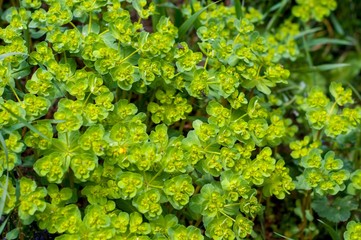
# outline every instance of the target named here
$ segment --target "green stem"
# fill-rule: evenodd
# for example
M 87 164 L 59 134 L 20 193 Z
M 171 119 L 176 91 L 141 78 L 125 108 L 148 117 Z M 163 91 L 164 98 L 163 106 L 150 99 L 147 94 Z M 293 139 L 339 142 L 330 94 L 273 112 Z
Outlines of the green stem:
M 240 203 L 231 203 L 233 204 L 227 204 L 223 206 L 225 207 L 230 207 L 240 205 Z
M 150 127 L 152 123 L 151 119 L 151 115 L 147 107 L 146 116 L 146 124 L 148 129 L 150 129 Z M 150 103 L 154 101 L 155 97 L 155 92 L 153 91 L 151 95 L 150 99 L 148 103 Z
M 88 30 L 88 35 L 91 31 L 92 20 L 92 16 L 90 13 L 89 15 L 89 19 Z
M 201 217 L 199 219 L 198 217 L 196 224 L 195 222 L 194 226 L 197 227 L 201 224 L 202 220 L 202 217 Z
M 148 187 L 156 188 L 161 189 L 165 188 L 163 187 L 165 186 L 160 186 L 148 184 Z
M 207 151 L 203 151 L 203 152 L 212 154 L 216 155 L 220 155 L 220 152 Z
M 240 35 L 240 33 L 238 33 L 233 42 L 235 43 L 239 37 Z
M 236 222 L 235 219 L 234 219 L 228 215 L 224 212 L 220 210 L 219 212 L 226 217 L 234 222 Z
M 91 95 L 91 93 L 89 93 L 83 105 L 83 109 L 85 107 Z
M 218 84 L 220 82 L 218 81 L 210 81 L 212 82 L 207 82 L 208 86 L 210 84 Z
M 316 142 L 320 140 L 321 140 L 323 133 L 323 131 L 322 130 L 318 130 L 315 136 L 314 137 L 314 142 Z
M 329 116 L 332 115 L 333 112 L 335 107 L 336 107 L 337 103 L 335 102 L 334 102 L 329 112 Z
M 360 101 L 361 101 L 361 96 L 359 92 L 351 83 L 347 83 L 347 84 L 351 89 Z
M 199 192 L 201 188 L 200 184 L 199 186 L 198 184 L 196 188 L 195 187 L 194 195 L 198 193 L 199 193 Z
M 179 131 L 181 133 L 183 133 L 183 131 L 185 124 L 185 119 L 183 119 L 180 124 Z
M 106 30 L 99 34 L 99 36 L 101 36 L 110 31 L 109 30 L 108 28 L 107 30 Z
M 136 50 L 126 57 L 119 62 L 118 64 L 120 64 L 124 62 L 134 55 L 135 54 L 141 50 L 139 49 Z
M 204 65 L 204 69 L 206 69 L 209 59 L 209 57 L 207 55 Z
M 18 102 L 22 102 L 21 101 L 16 92 L 14 88 L 9 84 L 10 88 Z
M 69 23 L 74 29 L 78 29 L 75 24 L 70 21 Z
M 306 215 L 306 211 L 311 209 L 311 190 L 308 190 L 304 199 L 303 198 L 302 209 L 302 217 L 303 217 L 301 225 L 299 229 L 300 235 L 300 239 L 304 239 L 307 237 L 305 236 L 304 235 L 304 230 L 306 229 L 308 220 L 307 221 Z
M 162 167 L 156 174 L 156 176 L 155 174 L 147 184 L 147 186 L 151 186 L 149 185 L 162 173 L 164 169 Z
M 70 167 L 68 172 L 69 176 L 69 184 L 71 189 L 74 189 L 74 174 L 71 168 Z
M 283 0 L 280 7 L 279 8 L 275 14 L 273 14 L 273 16 L 267 25 L 266 29 L 267 33 L 272 27 L 281 14 L 284 8 L 287 4 L 288 0 Z
M 360 159 L 361 153 L 361 134 L 359 131 L 358 133 L 358 137 L 356 141 L 356 144 L 355 149 L 356 147 L 353 158 L 355 165 L 355 169 L 360 169 L 361 167 L 361 157 Z
M 67 59 L 66 52 L 64 52 L 64 57 L 65 65 L 67 63 Z

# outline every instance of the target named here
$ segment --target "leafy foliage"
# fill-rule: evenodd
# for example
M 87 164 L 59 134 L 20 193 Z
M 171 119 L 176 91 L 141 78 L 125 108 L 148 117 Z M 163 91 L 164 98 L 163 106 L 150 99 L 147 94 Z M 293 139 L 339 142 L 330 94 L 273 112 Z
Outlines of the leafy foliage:
M 360 215 L 358 211 L 361 189 L 360 87 L 357 83 L 361 66 L 357 39 L 349 36 L 354 28 L 336 20 L 347 11 L 335 1 L 317 1 L 313 0 L 250 2 L 245 7 L 239 2 L 185 1 L 179 5 L 171 1 L 119 0 L 72 1 L 68 0 L 16 0 L 0 3 L 2 9 L 0 25 L 0 192 L 1 232 L 6 239 L 21 238 L 25 235 L 35 239 L 38 228 L 58 240 L 80 239 L 268 239 L 276 235 L 291 239 L 310 239 L 317 236 L 339 238 L 342 230 L 345 239 L 356 239 L 360 234 Z

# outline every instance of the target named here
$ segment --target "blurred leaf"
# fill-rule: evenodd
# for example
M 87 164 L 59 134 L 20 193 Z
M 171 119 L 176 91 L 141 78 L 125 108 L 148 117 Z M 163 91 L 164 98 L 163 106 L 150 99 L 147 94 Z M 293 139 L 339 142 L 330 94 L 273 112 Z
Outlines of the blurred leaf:
M 162 8 L 166 8 L 179 9 L 179 7 L 178 7 L 174 4 L 170 2 L 165 2 L 167 3 L 162 3 L 156 6 Z M 153 0 L 154 2 L 158 2 L 157 0 Z
M 154 32 L 159 21 L 162 16 L 166 16 L 167 15 L 166 12 L 165 7 L 161 7 L 162 5 L 163 0 L 154 0 L 152 1 L 156 7 L 155 13 L 156 14 L 152 15 L 152 24 L 153 30 Z M 171 3 L 170 3 L 169 5 L 175 5 Z
M 273 25 L 280 16 L 282 16 L 282 12 L 284 8 L 287 4 L 289 0 L 282 0 L 280 3 L 279 7 L 277 8 L 277 12 L 273 14 L 271 19 L 270 20 L 267 25 L 266 30 L 270 30 L 271 29 Z
M 290 238 L 276 232 L 274 232 L 274 234 L 285 239 L 290 240 L 295 240 L 291 238 Z
M 334 64 L 326 64 L 315 66 L 312 67 L 311 70 L 313 69 L 319 71 L 324 71 L 333 70 L 337 68 L 342 68 L 351 66 L 349 65 L 351 64 L 343 63 L 336 63 Z
M 0 204 L 0 217 L 1 215 L 2 217 L 5 204 L 7 193 L 8 183 L 9 175 L 7 171 L 5 186 L 1 186 L 3 190 L 1 197 Z M 8 150 L 6 145 L 5 140 L 1 132 L 0 133 L 0 142 L 5 155 L 6 162 L 6 166 L 8 163 Z
M 330 235 L 332 239 L 333 240 L 341 240 L 341 239 L 337 231 L 335 230 L 330 226 L 321 220 L 320 219 L 316 219 L 322 224 L 323 224 L 327 231 Z
M 339 39 L 327 38 L 315 38 L 317 39 L 312 39 L 308 41 L 308 46 L 311 47 L 319 45 L 331 44 L 342 45 L 347 45 L 351 46 L 354 45 L 353 42 L 346 40 Z
M 295 36 L 294 37 L 295 40 L 307 35 L 317 32 L 323 29 L 319 27 L 317 27 L 315 28 L 309 29 L 302 32 L 301 32 Z
M 47 140 L 51 140 L 50 139 L 38 130 L 28 122 L 24 119 L 21 117 L 17 115 L 9 109 L 4 106 L 5 105 L 0 104 L 0 106 L 4 108 L 6 110 L 20 122 L 22 123 L 31 130 L 33 131 L 43 138 Z
M 179 38 L 182 39 L 184 38 L 188 30 L 192 27 L 199 16 L 202 13 L 210 6 L 215 4 L 219 2 L 219 1 L 212 3 L 193 14 L 190 18 L 185 21 L 179 28 L 178 35 L 179 33 Z
M 340 80 L 345 84 L 351 82 L 354 78 L 358 76 L 361 70 L 361 56 L 360 54 L 355 52 L 350 52 L 352 53 L 347 53 L 347 54 L 342 61 L 342 62 L 346 64 L 350 64 L 350 67 L 346 68 L 339 68 L 335 69 L 330 72 L 331 79 L 329 80 L 333 81 Z
M 6 234 L 6 239 L 9 240 L 16 239 L 18 237 L 19 233 L 19 229 L 17 228 L 14 229 L 10 231 Z
M 306 219 L 311 222 L 312 222 L 314 218 L 313 217 L 313 216 L 310 210 L 307 209 L 305 212 Z
M 86 36 L 90 33 L 94 33 L 99 34 L 100 30 L 100 28 L 99 24 L 95 21 L 93 21 L 90 26 L 90 28 L 88 24 L 87 24 L 82 27 L 82 33 L 85 37 Z
M 341 68 L 350 67 L 351 65 L 347 63 L 337 63 L 333 64 L 324 64 L 316 66 L 312 66 L 296 69 L 292 69 L 293 72 L 302 72 L 306 73 L 311 72 L 328 71 L 337 69 Z
M 23 78 L 27 76 L 31 73 L 31 66 L 25 61 L 21 63 L 18 68 L 12 70 L 11 75 L 14 79 L 18 79 Z
M 354 196 L 347 196 L 343 198 L 338 197 L 334 201 L 330 203 L 328 199 L 325 197 L 318 199 L 314 200 L 311 205 L 318 215 L 328 220 L 328 221 L 335 222 L 335 223 L 347 221 L 350 217 L 351 215 L 351 211 L 357 209 L 359 204 L 357 202 L 353 197 Z
M 10 216 L 9 214 L 7 217 L 3 222 L 0 227 L 0 234 L 2 234 L 6 225 L 8 220 Z
M 234 0 L 234 4 L 237 18 L 239 19 L 243 16 L 242 5 L 240 0 Z
M 332 23 L 334 28 L 338 34 L 343 35 L 345 34 L 343 29 L 339 22 L 335 16 L 335 15 L 331 13 L 330 18 L 330 19 Z
M 10 53 L 5 53 L 0 55 L 0 60 L 2 60 L 6 58 L 7 57 L 17 55 L 27 55 L 27 54 L 19 52 L 8 52 Z

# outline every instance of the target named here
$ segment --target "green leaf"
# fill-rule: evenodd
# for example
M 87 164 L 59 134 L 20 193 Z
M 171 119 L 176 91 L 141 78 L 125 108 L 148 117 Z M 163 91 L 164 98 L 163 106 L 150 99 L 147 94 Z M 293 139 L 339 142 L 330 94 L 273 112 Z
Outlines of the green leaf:
M 295 40 L 303 37 L 310 34 L 315 33 L 323 29 L 319 27 L 315 27 L 317 28 L 314 28 L 303 31 L 296 35 L 294 37 Z
M 15 239 L 18 237 L 19 233 L 19 229 L 17 228 L 14 229 L 10 231 L 6 234 L 6 239 L 10 240 Z
M 327 231 L 330 235 L 332 239 L 333 240 L 341 240 L 341 239 L 338 232 L 335 230 L 330 226 L 321 220 L 320 219 L 316 219 L 322 224 L 323 224 Z
M 166 8 L 179 9 L 179 7 L 178 7 L 174 4 L 170 2 L 164 2 L 166 3 L 162 3 L 158 5 L 157 6 L 157 7 L 162 8 Z M 152 0 L 155 2 L 159 2 L 159 0 Z
M 312 207 L 317 213 L 320 216 L 327 219 L 328 221 L 337 223 L 346 221 L 350 218 L 352 209 L 353 210 L 357 209 L 359 204 L 357 202 L 353 197 L 354 196 L 347 196 L 343 198 L 337 197 L 331 204 L 329 201 L 326 197 L 314 200 L 311 205 Z
M 19 52 L 8 52 L 10 53 L 1 54 L 0 56 L 0 60 L 2 60 L 10 56 L 19 55 L 26 55 L 27 57 L 27 54 Z
M 326 71 L 333 70 L 337 68 L 341 68 L 348 67 L 351 65 L 347 63 L 335 63 L 333 64 L 324 64 L 312 67 L 311 70 L 313 69 L 317 71 Z
M 156 14 L 152 15 L 152 25 L 153 29 L 156 29 L 156 27 L 159 21 L 162 16 L 166 16 L 167 14 L 167 13 L 164 7 L 160 7 L 160 6 L 163 1 L 164 0 L 154 0 L 152 1 L 156 7 Z
M 239 19 L 243 17 L 242 5 L 240 0 L 234 0 L 234 4 L 237 18 Z
M 331 13 L 330 18 L 330 19 L 332 23 L 334 28 L 338 34 L 342 35 L 346 34 L 345 33 L 342 27 L 337 19 L 334 14 Z
M 3 214 L 3 212 L 5 205 L 6 197 L 8 193 L 7 191 L 8 187 L 9 177 L 8 172 L 7 172 L 5 184 L 5 186 L 1 186 L 3 189 L 3 191 L 0 202 L 0 216 L 4 215 Z M 7 156 L 6 154 L 6 158 L 7 160 Z
M 34 127 L 28 122 L 23 118 L 17 115 L 9 109 L 2 104 L 0 104 L 1 108 L 2 107 L 6 110 L 12 115 L 16 118 L 17 118 L 18 121 L 24 124 L 24 126 L 28 127 L 28 128 L 36 133 L 43 138 L 47 140 L 51 140 L 50 139 Z
M 10 216 L 9 214 L 6 219 L 5 218 L 5 222 L 4 220 L 0 227 L 0 234 L 2 234 L 6 225 L 8 220 Z M 1 213 L 0 216 L 2 215 Z
M 295 240 L 295 239 L 287 237 L 283 235 L 276 232 L 274 232 L 274 234 L 285 239 L 290 240 Z
M 316 66 L 313 66 L 311 65 L 308 67 L 296 69 L 292 69 L 293 72 L 299 72 L 306 73 L 324 71 L 329 71 L 337 69 L 345 68 L 346 67 L 350 67 L 351 65 L 352 64 L 344 63 L 336 63 L 332 64 L 324 64 Z
M 192 212 L 194 216 L 200 216 L 201 213 L 204 208 L 204 201 L 205 199 L 199 194 L 192 197 L 189 206 L 189 211 L 190 209 L 192 215 Z
M 1 186 L 3 189 L 3 191 L 0 202 L 0 216 L 4 215 L 3 214 L 3 210 L 4 210 L 7 193 L 8 183 L 9 177 L 9 173 L 7 172 L 5 184 L 5 186 Z M 5 154 L 6 164 L 7 166 L 8 162 L 8 150 L 6 145 L 5 140 L 1 132 L 0 133 L 0 142 Z
M 282 16 L 282 12 L 284 8 L 287 4 L 289 0 L 283 0 L 276 13 L 273 14 L 271 19 L 268 23 L 266 29 L 267 31 L 271 29 L 273 25 L 276 21 L 278 18 Z
M 315 38 L 317 39 L 312 39 L 308 41 L 308 46 L 311 47 L 319 45 L 331 44 L 342 45 L 347 45 L 351 46 L 355 44 L 354 43 L 348 40 L 339 39 L 327 38 Z
M 188 30 L 193 26 L 195 21 L 196 21 L 200 14 L 204 12 L 208 7 L 217 3 L 221 1 L 218 1 L 213 3 L 205 7 L 195 13 L 180 26 L 178 31 L 179 39 L 183 39 L 187 33 Z
M 95 22 L 92 22 L 89 28 L 89 24 L 84 25 L 82 28 L 82 33 L 85 37 L 86 36 L 91 33 L 93 32 L 94 33 L 99 34 L 100 30 L 100 27 L 98 23 L 94 21 Z

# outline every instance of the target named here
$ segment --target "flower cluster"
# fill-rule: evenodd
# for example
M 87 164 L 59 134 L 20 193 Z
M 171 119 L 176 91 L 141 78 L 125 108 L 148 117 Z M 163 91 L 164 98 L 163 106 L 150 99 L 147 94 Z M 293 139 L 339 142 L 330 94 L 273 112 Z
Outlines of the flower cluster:
M 305 168 L 304 172 L 298 179 L 299 188 L 304 189 L 314 189 L 318 194 L 322 195 L 329 194 L 334 195 L 341 191 L 345 190 L 345 181 L 350 178 L 350 174 L 347 170 L 343 169 L 343 160 L 335 158 L 335 153 L 331 151 L 327 152 L 322 159 L 322 150 L 315 148 L 310 151 L 307 155 L 301 158 L 300 165 Z
M 343 234 L 345 240 L 354 240 L 358 239 L 361 233 L 361 223 L 353 221 L 350 221 L 347 225 L 347 231 L 345 231 L 344 236 Z
M 320 88 L 313 88 L 306 98 L 299 98 L 298 101 L 301 106 L 301 109 L 306 112 L 306 117 L 312 129 L 322 131 L 323 129 L 326 136 L 335 137 L 349 133 L 360 123 L 361 117 L 359 107 L 352 108 L 351 104 L 355 101 L 352 98 L 352 92 L 350 88 L 344 88 L 340 83 L 332 82 L 329 88 L 331 94 L 335 101 L 330 100 Z
M 306 230 L 307 221 L 313 217 L 310 209 L 314 199 L 347 192 L 347 196 L 335 203 L 359 198 L 361 171 L 338 148 L 350 148 L 357 159 L 360 146 L 352 147 L 361 119 L 361 108 L 357 106 L 358 100 L 352 98 L 353 87 L 347 88 L 333 80 L 327 93 L 320 87 L 314 87 L 307 93 L 284 85 L 298 76 L 288 70 L 298 65 L 307 40 L 301 46 L 297 38 L 308 34 L 297 21 L 321 20 L 337 7 L 335 1 L 297 0 L 287 11 L 298 17 L 281 22 L 277 17 L 286 5 L 277 3 L 267 11 L 250 2 L 247 8 L 232 0 L 232 4 L 210 3 L 205 7 L 202 1 L 188 1 L 179 8 L 171 2 L 138 0 L 60 0 L 23 0 L 1 4 L 7 8 L 1 13 L 0 36 L 0 195 L 4 197 L 1 202 L 0 213 L 9 215 L 5 229 L 22 225 L 30 228 L 35 225 L 62 240 L 73 239 L 238 239 L 267 237 L 264 229 L 276 228 L 272 207 L 274 199 L 286 201 L 291 207 L 300 203 L 292 198 L 306 192 L 302 206 L 294 211 L 302 220 L 295 238 L 303 239 L 303 232 L 312 233 L 312 225 Z M 344 234 L 346 239 L 354 239 L 359 230 L 359 223 L 350 221 Z M 351 204 L 350 211 L 339 219 L 348 220 L 355 204 Z M 276 10 L 275 18 L 268 16 Z M 13 224 L 16 214 L 20 220 Z M 295 189 L 299 193 L 290 195 Z
M 311 20 L 322 21 L 325 16 L 326 18 L 329 14 L 330 16 L 331 11 L 335 10 L 337 6 L 337 1 L 333 0 L 329 1 L 325 1 L 305 0 L 296 0 L 296 1 L 298 5 L 297 5 L 292 8 L 292 14 L 300 19 L 305 22 Z

